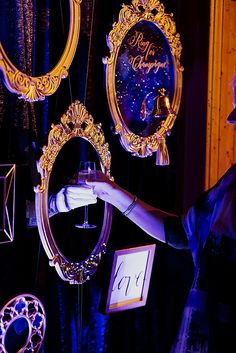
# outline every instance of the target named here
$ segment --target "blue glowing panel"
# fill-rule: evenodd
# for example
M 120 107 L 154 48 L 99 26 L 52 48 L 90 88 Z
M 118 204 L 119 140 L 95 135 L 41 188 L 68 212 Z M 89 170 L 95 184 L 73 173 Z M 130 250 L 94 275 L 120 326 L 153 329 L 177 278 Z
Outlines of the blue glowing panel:
M 123 118 L 124 122 L 131 132 L 144 137 L 153 134 L 158 128 L 165 117 L 151 117 L 151 113 L 154 107 L 156 99 L 158 95 L 158 90 L 163 89 L 170 102 L 173 100 L 175 85 L 175 71 L 174 62 L 170 46 L 165 36 L 160 28 L 154 23 L 143 20 L 134 25 L 127 33 L 119 49 L 116 65 L 115 74 L 115 85 L 117 96 L 116 96 L 121 115 Z M 145 112 L 146 116 L 144 118 L 143 107 L 145 101 Z

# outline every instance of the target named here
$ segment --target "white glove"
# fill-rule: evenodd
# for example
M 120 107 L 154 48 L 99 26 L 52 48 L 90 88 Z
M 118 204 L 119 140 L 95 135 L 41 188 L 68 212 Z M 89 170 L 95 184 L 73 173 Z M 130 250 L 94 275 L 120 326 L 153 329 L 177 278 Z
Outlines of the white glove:
M 82 185 L 69 185 L 64 187 L 56 194 L 49 197 L 49 216 L 50 216 L 59 212 L 67 212 L 76 208 L 91 204 L 95 204 L 97 201 L 97 196 L 93 192 L 93 188 L 86 185 L 80 186 Z

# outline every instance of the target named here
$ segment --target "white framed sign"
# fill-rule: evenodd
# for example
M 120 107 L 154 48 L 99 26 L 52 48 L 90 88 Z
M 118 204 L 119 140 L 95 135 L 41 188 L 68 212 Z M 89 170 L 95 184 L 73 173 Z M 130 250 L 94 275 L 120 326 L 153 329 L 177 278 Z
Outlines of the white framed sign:
M 110 313 L 142 306 L 146 304 L 154 256 L 156 244 L 149 245 L 141 246 L 117 250 L 114 252 L 113 261 L 105 307 L 105 313 Z

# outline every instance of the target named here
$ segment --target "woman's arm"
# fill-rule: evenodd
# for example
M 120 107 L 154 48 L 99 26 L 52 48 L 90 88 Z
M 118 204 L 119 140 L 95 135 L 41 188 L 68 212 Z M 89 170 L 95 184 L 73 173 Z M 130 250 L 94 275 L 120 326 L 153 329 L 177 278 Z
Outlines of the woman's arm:
M 108 202 L 114 206 L 118 209 L 127 217 L 137 225 L 143 230 L 151 236 L 158 240 L 162 242 L 166 242 L 165 230 L 164 221 L 169 217 L 177 218 L 177 216 L 173 214 L 168 213 L 156 208 L 140 200 L 134 195 L 122 188 L 117 184 L 113 181 L 112 181 L 102 173 L 98 172 L 98 176 L 96 180 L 85 182 L 89 185 L 92 185 L 94 188 L 94 192 L 98 197 L 104 201 Z

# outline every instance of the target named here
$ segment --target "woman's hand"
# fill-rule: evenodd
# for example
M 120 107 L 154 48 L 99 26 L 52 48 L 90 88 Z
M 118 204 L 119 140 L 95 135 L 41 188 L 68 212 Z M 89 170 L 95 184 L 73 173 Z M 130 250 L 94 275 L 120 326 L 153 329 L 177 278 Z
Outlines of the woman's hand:
M 94 193 L 102 200 L 106 202 L 113 203 L 114 194 L 117 189 L 119 189 L 119 186 L 107 176 L 103 173 L 101 171 L 97 171 L 96 176 L 96 178 L 88 180 L 86 180 L 86 184 L 91 187 L 92 185 Z
M 76 208 L 91 204 L 95 204 L 97 201 L 97 197 L 92 188 L 86 185 L 67 185 L 62 188 L 58 193 L 50 196 L 49 199 L 49 210 L 54 214 L 60 212 L 67 212 Z

